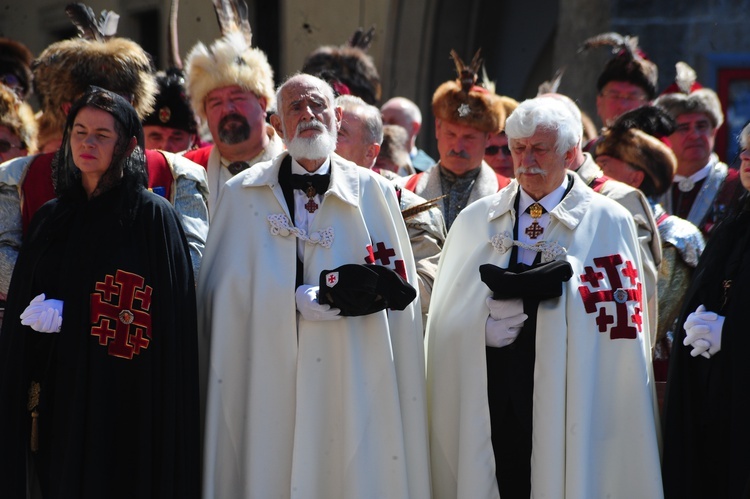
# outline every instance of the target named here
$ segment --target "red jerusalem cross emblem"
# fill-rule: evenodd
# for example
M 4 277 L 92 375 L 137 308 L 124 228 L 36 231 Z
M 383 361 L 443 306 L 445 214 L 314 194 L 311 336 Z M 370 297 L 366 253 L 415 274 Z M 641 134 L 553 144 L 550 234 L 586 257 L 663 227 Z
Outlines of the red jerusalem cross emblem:
M 91 335 L 98 337 L 99 345 L 107 345 L 109 355 L 126 359 L 131 359 L 149 346 L 151 335 L 151 317 L 149 312 L 151 303 L 152 288 L 145 285 L 145 279 L 138 275 L 118 270 L 115 276 L 107 275 L 103 282 L 96 283 L 95 292 L 91 294 Z
M 610 339 L 635 339 L 642 328 L 641 304 L 642 290 L 642 283 L 637 279 L 638 271 L 633 266 L 631 261 L 624 262 L 620 254 L 593 259 L 594 267 L 586 265 L 584 274 L 580 275 L 580 279 L 584 284 L 579 287 L 585 310 L 588 314 L 597 313 L 596 322 L 600 333 L 605 333 L 610 325 Z M 625 278 L 630 287 L 625 287 L 621 276 Z M 593 267 L 604 270 L 604 272 L 598 271 Z
M 391 258 L 396 256 L 396 251 L 392 248 L 388 248 L 384 242 L 379 242 L 375 244 L 376 251 L 373 249 L 373 245 L 367 245 L 366 248 L 367 254 L 364 259 L 366 264 L 374 264 L 378 263 L 384 266 L 388 266 L 391 262 Z M 403 259 L 397 259 L 393 258 L 393 262 L 395 271 L 405 280 L 407 280 L 405 265 Z

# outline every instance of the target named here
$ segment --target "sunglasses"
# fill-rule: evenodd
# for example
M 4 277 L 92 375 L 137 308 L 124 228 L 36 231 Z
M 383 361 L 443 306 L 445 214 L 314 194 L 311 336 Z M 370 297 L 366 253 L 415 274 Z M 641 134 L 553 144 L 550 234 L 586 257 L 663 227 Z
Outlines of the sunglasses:
M 16 148 L 21 149 L 21 145 L 15 145 L 10 143 L 9 141 L 0 139 L 0 153 L 5 153 L 9 151 L 11 149 Z
M 509 146 L 505 145 L 503 146 L 490 146 L 485 149 L 485 155 L 492 156 L 497 155 L 500 151 L 505 156 L 510 156 L 510 151 Z

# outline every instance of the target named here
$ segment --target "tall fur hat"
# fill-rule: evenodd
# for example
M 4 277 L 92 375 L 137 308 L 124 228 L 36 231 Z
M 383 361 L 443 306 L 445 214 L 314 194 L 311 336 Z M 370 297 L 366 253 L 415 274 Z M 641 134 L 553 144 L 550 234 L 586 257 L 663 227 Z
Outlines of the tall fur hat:
M 32 89 L 32 81 L 31 64 L 33 59 L 33 55 L 29 49 L 23 44 L 17 41 L 7 38 L 0 38 L 0 80 L 4 77 L 11 76 L 16 80 L 18 86 L 16 91 L 21 99 L 26 99 L 29 95 Z M 10 82 L 5 83 L 10 87 Z
M 471 127 L 486 133 L 498 133 L 504 129 L 506 114 L 506 105 L 499 96 L 483 87 L 476 85 L 478 68 L 481 66 L 480 51 L 476 53 L 470 65 L 466 66 L 453 49 L 451 55 L 455 63 L 458 76 L 456 80 L 447 81 L 439 86 L 433 95 L 432 103 L 433 113 L 437 119 Z
M 649 61 L 638 46 L 638 37 L 624 36 L 613 32 L 596 35 L 584 41 L 579 52 L 592 48 L 611 45 L 614 55 L 605 66 L 597 81 L 597 90 L 601 91 L 605 85 L 611 81 L 625 81 L 641 87 L 647 94 L 650 101 L 657 95 L 658 77 L 658 68 L 653 62 Z
M 45 118 L 53 129 L 63 130 L 66 119 L 61 105 L 77 100 L 92 84 L 129 98 L 141 119 L 152 111 L 157 87 L 151 59 L 141 46 L 131 40 L 114 36 L 119 16 L 113 12 L 103 11 L 99 22 L 95 18 L 92 10 L 82 4 L 71 4 L 66 7 L 66 12 L 77 27 L 82 37 L 58 42 L 49 45 L 32 64 L 34 79 L 34 89 L 39 98 Z
M 267 110 L 274 106 L 275 90 L 272 69 L 264 52 L 251 46 L 252 32 L 248 17 L 248 9 L 244 0 L 214 0 L 214 6 L 222 37 L 214 41 L 210 48 L 201 42 L 197 43 L 191 50 L 186 63 L 187 89 L 193 109 L 200 118 L 205 120 L 206 116 L 204 102 L 206 95 L 214 89 L 236 85 L 266 100 Z
M 657 196 L 663 194 L 671 184 L 677 168 L 677 160 L 672 150 L 668 145 L 656 138 L 636 128 L 628 128 L 624 126 L 613 126 L 608 129 L 598 141 L 595 152 L 595 156 L 606 155 L 624 161 L 633 167 L 642 171 L 646 174 L 640 189 L 648 196 Z
M 718 96 L 713 90 L 703 87 L 697 80 L 697 74 L 687 63 L 680 61 L 675 64 L 676 70 L 675 81 L 663 91 L 665 92 L 653 103 L 663 109 L 675 120 L 680 114 L 693 113 L 702 113 L 708 116 L 714 128 L 718 128 L 723 124 L 724 116 Z
M 701 113 L 706 115 L 715 129 L 720 127 L 723 123 L 724 117 L 720 101 L 716 93 L 712 90 L 708 88 L 701 88 L 688 94 L 679 92 L 664 94 L 654 101 L 654 105 L 658 106 L 665 110 L 672 118 L 676 120 L 678 116 L 688 113 Z
M 176 68 L 172 68 L 164 72 L 156 73 L 159 88 L 154 107 L 154 111 L 143 120 L 143 125 L 156 125 L 185 131 L 194 134 L 198 133 L 197 128 L 197 120 L 186 93 L 184 75 L 182 71 Z
M 8 128 L 10 132 L 17 136 L 29 154 L 35 154 L 37 149 L 37 125 L 33 111 L 29 105 L 21 100 L 12 89 L 0 84 L 0 125 Z
M 381 97 L 381 82 L 379 73 L 372 58 L 367 52 L 371 44 L 374 33 L 374 26 L 366 32 L 362 28 L 358 28 L 346 44 L 339 46 L 321 46 L 310 53 L 303 62 L 301 72 L 317 76 L 331 84 L 337 94 L 349 94 L 357 96 L 370 105 L 377 105 Z

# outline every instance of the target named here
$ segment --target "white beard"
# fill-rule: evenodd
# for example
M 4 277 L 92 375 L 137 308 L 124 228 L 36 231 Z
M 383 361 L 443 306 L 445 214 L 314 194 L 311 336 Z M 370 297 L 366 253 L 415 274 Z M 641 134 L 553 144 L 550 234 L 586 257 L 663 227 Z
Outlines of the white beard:
M 335 127 L 327 129 L 323 123 L 316 120 L 317 121 L 307 122 L 306 126 L 302 123 L 297 127 L 297 131 L 292 139 L 286 143 L 287 148 L 291 156 L 296 159 L 301 159 L 314 160 L 326 158 L 335 151 L 337 140 L 337 131 Z M 301 138 L 298 134 L 302 131 L 310 128 L 314 128 L 324 132 L 308 138 Z

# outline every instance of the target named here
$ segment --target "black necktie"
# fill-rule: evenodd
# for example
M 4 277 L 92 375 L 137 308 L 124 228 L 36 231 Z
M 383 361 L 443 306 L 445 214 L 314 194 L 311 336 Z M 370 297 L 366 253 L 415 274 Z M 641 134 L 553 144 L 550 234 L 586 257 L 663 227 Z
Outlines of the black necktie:
M 233 162 L 228 165 L 227 168 L 232 175 L 235 175 L 240 172 L 246 169 L 250 166 L 249 163 L 242 161 L 236 161 L 238 162 Z
M 317 194 L 324 194 L 328 188 L 330 181 L 330 175 L 328 174 L 302 175 L 298 174 L 291 174 L 291 184 L 293 188 L 301 190 L 307 194 L 307 196 L 311 198 Z

